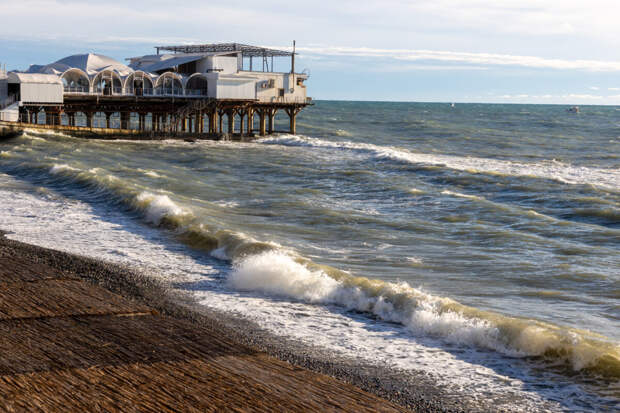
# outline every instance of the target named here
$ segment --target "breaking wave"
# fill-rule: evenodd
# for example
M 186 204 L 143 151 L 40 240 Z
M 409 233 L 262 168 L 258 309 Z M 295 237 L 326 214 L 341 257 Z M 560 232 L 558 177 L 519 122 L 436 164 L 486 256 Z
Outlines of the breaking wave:
M 43 169 L 55 179 L 70 180 L 97 190 L 139 214 L 151 225 L 171 230 L 183 242 L 193 247 L 203 249 L 216 258 L 231 261 L 233 266 L 228 282 L 234 289 L 279 296 L 320 305 L 335 305 L 351 310 L 368 313 L 385 321 L 402 324 L 413 334 L 429 335 L 453 344 L 495 351 L 510 357 L 536 357 L 556 365 L 560 362 L 572 370 L 590 372 L 616 379 L 620 378 L 620 349 L 618 345 L 591 332 L 561 327 L 535 320 L 510 317 L 466 306 L 448 298 L 430 294 L 404 283 L 395 283 L 358 277 L 331 267 L 319 265 L 272 242 L 262 242 L 244 234 L 212 226 L 202 221 L 191 209 L 176 202 L 167 195 L 143 190 L 97 168 L 83 170 L 67 164 L 54 164 Z M 447 195 L 461 196 L 455 192 Z
M 620 347 L 590 332 L 564 328 L 534 320 L 514 318 L 465 306 L 451 299 L 426 293 L 403 282 L 393 283 L 359 277 L 332 268 L 319 266 L 304 259 L 274 250 L 245 257 L 234 263 L 234 270 L 229 278 L 230 285 L 238 290 L 252 291 L 294 299 L 310 303 L 338 305 L 347 309 L 369 313 L 385 321 L 402 324 L 414 334 L 430 335 L 454 344 L 470 346 L 496 351 L 510 357 L 537 357 L 555 362 L 560 360 L 573 370 L 589 370 L 613 378 L 620 378 Z
M 390 160 L 415 164 L 424 164 L 471 172 L 501 174 L 511 176 L 527 176 L 546 179 L 551 179 L 570 184 L 588 184 L 615 190 L 619 190 L 620 174 L 620 169 L 610 169 L 575 166 L 554 160 L 532 163 L 473 157 L 464 157 L 445 155 L 417 153 L 400 148 L 348 141 L 333 141 L 297 135 L 280 135 L 259 140 L 260 143 L 290 146 L 299 146 L 348 150 L 367 153 L 378 160 Z

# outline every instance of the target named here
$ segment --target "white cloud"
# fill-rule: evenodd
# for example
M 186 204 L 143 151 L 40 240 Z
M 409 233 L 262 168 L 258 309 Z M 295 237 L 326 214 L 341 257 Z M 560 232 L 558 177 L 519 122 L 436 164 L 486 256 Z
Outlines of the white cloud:
M 545 69 L 604 71 L 620 71 L 620 61 L 550 59 L 541 57 L 486 53 L 478 53 L 413 49 L 384 49 L 360 47 L 317 46 L 313 47 L 301 47 L 297 50 L 310 54 L 316 54 L 329 56 L 350 57 L 381 58 L 381 59 L 390 58 L 405 61 L 434 61 L 465 64 L 499 66 L 512 66 Z
M 595 91 L 598 91 L 600 88 L 596 86 L 592 86 L 588 89 Z

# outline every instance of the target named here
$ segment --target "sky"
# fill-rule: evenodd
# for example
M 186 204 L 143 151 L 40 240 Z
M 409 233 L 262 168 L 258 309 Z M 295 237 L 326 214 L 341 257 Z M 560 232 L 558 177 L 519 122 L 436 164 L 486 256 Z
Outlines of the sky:
M 72 54 L 91 52 L 104 54 L 122 61 L 127 57 L 153 53 L 156 45 L 234 42 L 289 49 L 294 38 L 297 43 L 296 69 L 309 71 L 308 92 L 314 99 L 449 102 L 596 104 L 620 105 L 620 0 L 385 0 L 379 1 L 343 0 L 295 2 L 276 0 L 218 2 L 199 0 L 170 1 L 114 0 L 99 1 L 79 0 L 0 0 L 0 61 L 10 69 L 25 69 L 31 64 L 46 64 Z M 279 66 L 288 71 L 288 60 Z

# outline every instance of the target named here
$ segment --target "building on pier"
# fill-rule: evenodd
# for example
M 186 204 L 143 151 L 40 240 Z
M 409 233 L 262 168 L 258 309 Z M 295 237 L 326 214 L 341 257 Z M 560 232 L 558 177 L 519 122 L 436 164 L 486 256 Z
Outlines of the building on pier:
M 158 46 L 156 54 L 129 58 L 127 65 L 105 56 L 91 53 L 66 57 L 48 65 L 33 65 L 24 73 L 12 72 L 0 79 L 0 120 L 13 120 L 16 109 L 20 123 L 43 123 L 41 116 L 44 112 L 45 124 L 76 126 L 76 115 L 81 115 L 85 127 L 92 127 L 95 115 L 105 115 L 105 127 L 135 128 L 157 132 L 189 132 L 197 134 L 262 135 L 274 131 L 274 117 L 281 110 L 289 116 L 289 130 L 295 134 L 296 115 L 310 102 L 306 90 L 307 73 L 295 73 L 295 52 L 231 43 L 181 46 Z M 274 70 L 274 58 L 290 57 L 290 71 L 278 72 Z M 6 119 L 10 110 L 12 118 Z M 113 125 L 113 119 L 121 120 Z

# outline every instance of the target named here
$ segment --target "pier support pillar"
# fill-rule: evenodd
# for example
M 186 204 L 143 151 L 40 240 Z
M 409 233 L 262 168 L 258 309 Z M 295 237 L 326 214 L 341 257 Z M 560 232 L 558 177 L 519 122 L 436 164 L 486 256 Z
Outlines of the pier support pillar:
M 227 115 L 228 119 L 228 133 L 232 135 L 234 132 L 234 122 L 235 124 L 234 115 L 235 117 L 234 111 L 230 110 Z
M 147 115 L 146 113 L 142 113 L 140 114 L 141 124 L 141 129 L 142 131 L 146 131 L 147 130 L 146 119 Z
M 218 110 L 219 120 L 219 132 L 222 133 L 223 133 L 223 125 L 224 111 L 220 110 L 219 112 Z
M 261 136 L 265 136 L 266 134 L 266 122 L 265 111 L 261 109 L 259 112 L 259 135 Z
M 105 113 L 106 121 L 106 128 L 109 129 L 111 128 L 111 119 L 112 113 L 108 112 Z
M 269 109 L 268 112 L 269 123 L 268 128 L 268 132 L 269 134 L 273 134 L 274 130 L 275 118 L 277 111 L 277 109 Z
M 129 129 L 130 119 L 130 113 L 128 112 L 121 112 L 121 119 L 120 128 L 123 129 Z
M 248 123 L 247 130 L 247 135 L 250 136 L 252 135 L 254 127 L 254 111 L 251 107 L 247 112 L 247 119 Z
M 216 110 L 212 110 L 208 115 L 208 119 L 209 127 L 208 129 L 209 133 L 213 134 L 217 132 L 218 114 Z
M 245 113 L 241 111 L 239 113 L 240 121 L 239 132 L 240 136 L 243 136 L 244 132 L 244 123 Z
M 90 128 L 92 128 L 93 124 L 93 118 L 94 114 L 91 112 L 87 112 L 85 113 L 86 119 L 86 126 Z
M 296 117 L 298 113 L 299 113 L 301 109 L 299 108 L 289 108 L 291 109 L 286 109 L 287 114 L 289 115 L 290 123 L 290 133 L 294 135 L 295 133 L 296 135 Z

